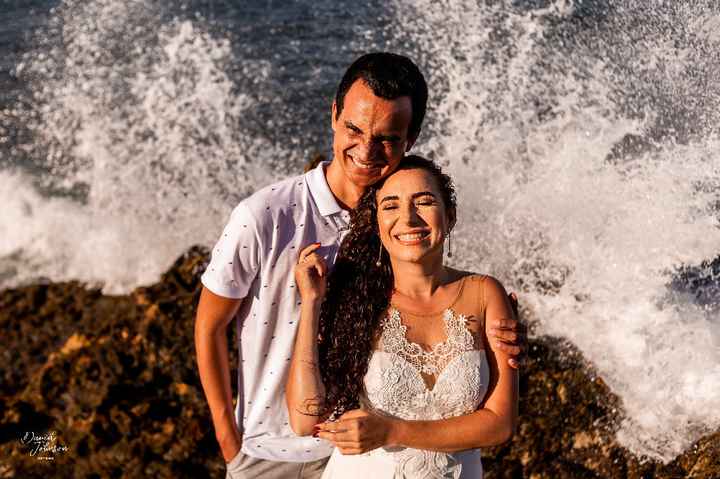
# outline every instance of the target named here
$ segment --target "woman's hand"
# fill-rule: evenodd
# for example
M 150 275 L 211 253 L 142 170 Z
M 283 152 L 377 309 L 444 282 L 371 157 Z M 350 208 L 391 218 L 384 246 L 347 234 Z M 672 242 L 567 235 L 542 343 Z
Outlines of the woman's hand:
M 314 252 L 320 247 L 320 243 L 313 243 L 302 250 L 299 256 L 298 262 L 295 268 L 295 280 L 302 300 L 307 301 L 319 301 L 324 297 L 326 290 L 326 279 L 327 267 L 324 259 Z
M 391 445 L 393 434 L 397 425 L 397 420 L 371 413 L 362 409 L 356 409 L 345 413 L 337 421 L 320 423 L 315 426 L 315 436 L 325 439 L 331 442 L 345 455 L 361 454 L 386 445 Z

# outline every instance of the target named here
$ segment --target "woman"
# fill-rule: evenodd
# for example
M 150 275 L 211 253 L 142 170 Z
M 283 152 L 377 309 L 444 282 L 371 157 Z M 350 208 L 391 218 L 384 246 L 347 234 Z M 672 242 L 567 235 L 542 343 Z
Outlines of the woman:
M 336 447 L 322 478 L 482 477 L 479 447 L 501 444 L 511 438 L 517 421 L 518 373 L 507 365 L 508 356 L 487 341 L 485 325 L 489 319 L 513 317 L 503 286 L 493 278 L 452 269 L 443 264 L 443 246 L 455 223 L 456 205 L 452 182 L 433 162 L 413 155 L 404 159 L 397 171 L 367 192 L 353 214 L 351 230 L 343 242 L 335 268 L 326 283 L 327 268 L 314 243 L 302 251 L 295 274 L 302 300 L 301 317 L 287 385 L 287 400 L 291 424 L 296 433 L 330 440 Z

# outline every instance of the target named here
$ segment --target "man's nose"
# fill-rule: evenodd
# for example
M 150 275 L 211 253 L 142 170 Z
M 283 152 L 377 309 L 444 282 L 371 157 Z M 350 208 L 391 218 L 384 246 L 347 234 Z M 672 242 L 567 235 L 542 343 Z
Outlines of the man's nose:
M 362 140 L 357 146 L 355 150 L 356 159 L 364 163 L 373 163 L 377 159 L 378 153 L 378 148 L 376 142 L 372 141 L 368 141 Z

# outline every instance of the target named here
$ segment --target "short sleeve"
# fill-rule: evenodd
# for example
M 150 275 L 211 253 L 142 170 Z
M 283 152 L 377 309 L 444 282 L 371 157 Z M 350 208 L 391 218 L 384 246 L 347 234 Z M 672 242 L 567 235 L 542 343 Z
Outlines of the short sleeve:
M 260 264 L 260 253 L 262 249 L 262 239 L 259 234 L 257 222 L 248 208 L 244 203 L 240 203 L 233 212 L 219 239 L 213 248 L 210 262 L 201 278 L 203 285 L 214 293 L 220 296 L 239 299 L 246 297 L 253 281 L 258 273 Z

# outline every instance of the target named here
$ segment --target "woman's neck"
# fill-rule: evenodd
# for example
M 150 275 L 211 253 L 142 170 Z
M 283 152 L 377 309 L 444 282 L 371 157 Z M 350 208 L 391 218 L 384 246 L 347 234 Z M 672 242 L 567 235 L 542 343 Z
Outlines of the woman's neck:
M 448 283 L 450 278 L 450 272 L 448 268 L 443 265 L 442 257 L 442 253 L 434 258 L 428 258 L 428 261 L 420 262 L 407 262 L 391 260 L 394 278 L 394 290 L 401 295 L 410 299 L 417 300 L 422 302 L 431 300 L 431 299 L 438 289 Z

